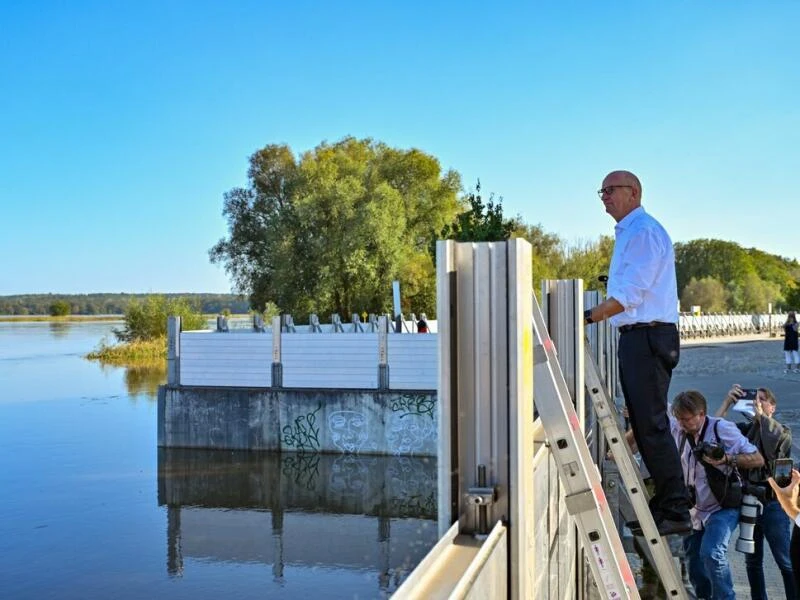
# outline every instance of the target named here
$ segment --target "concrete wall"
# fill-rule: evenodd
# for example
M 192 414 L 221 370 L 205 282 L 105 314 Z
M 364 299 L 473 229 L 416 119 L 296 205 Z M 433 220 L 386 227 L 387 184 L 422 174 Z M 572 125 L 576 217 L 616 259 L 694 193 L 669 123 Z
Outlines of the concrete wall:
M 438 418 L 435 392 L 415 390 L 396 391 L 358 390 L 244 389 L 161 386 L 158 397 L 158 443 L 159 447 L 257 450 L 324 453 L 435 456 L 437 451 Z

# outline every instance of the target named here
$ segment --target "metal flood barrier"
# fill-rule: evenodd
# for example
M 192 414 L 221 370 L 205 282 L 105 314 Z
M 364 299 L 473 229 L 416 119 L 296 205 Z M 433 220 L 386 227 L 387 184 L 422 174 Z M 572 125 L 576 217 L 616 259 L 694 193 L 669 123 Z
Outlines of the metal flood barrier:
M 574 521 L 567 512 L 556 467 L 540 421 L 535 419 L 534 406 L 531 246 L 522 239 L 505 242 L 479 243 L 438 242 L 437 247 L 437 310 L 439 329 L 439 450 L 438 455 L 439 541 L 392 597 L 397 598 L 588 598 L 594 586 L 578 543 Z M 590 293 L 584 296 L 581 280 L 546 282 L 543 286 L 543 312 L 575 405 L 584 417 L 581 425 L 594 457 L 606 454 L 588 408 L 584 406 L 583 356 L 585 343 L 576 324 L 584 305 L 595 305 L 600 298 Z M 616 373 L 616 354 L 610 328 L 593 328 L 591 334 L 598 364 L 606 374 Z M 606 377 L 606 383 L 613 392 L 616 383 Z

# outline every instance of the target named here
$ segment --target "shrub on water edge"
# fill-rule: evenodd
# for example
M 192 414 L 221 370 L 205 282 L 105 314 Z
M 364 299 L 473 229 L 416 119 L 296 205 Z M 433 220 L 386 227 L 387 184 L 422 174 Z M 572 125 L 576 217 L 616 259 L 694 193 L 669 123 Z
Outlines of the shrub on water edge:
M 71 311 L 71 305 L 67 302 L 63 300 L 60 300 L 53 303 L 49 306 L 49 314 L 54 317 L 61 317 L 65 316 L 70 315 Z
M 130 302 L 124 316 L 124 325 L 122 329 L 115 329 L 114 333 L 118 340 L 125 343 L 166 337 L 167 331 L 167 321 L 169 316 L 180 316 L 182 321 L 182 330 L 206 329 L 208 320 L 185 298 L 170 298 L 155 295 L 146 297 L 142 302 L 134 300 Z
M 134 341 L 116 345 L 109 345 L 105 339 L 101 340 L 99 347 L 87 355 L 88 359 L 101 361 L 108 364 L 125 365 L 133 363 L 140 366 L 163 366 L 167 356 L 167 346 L 166 337 L 162 336 L 154 339 Z

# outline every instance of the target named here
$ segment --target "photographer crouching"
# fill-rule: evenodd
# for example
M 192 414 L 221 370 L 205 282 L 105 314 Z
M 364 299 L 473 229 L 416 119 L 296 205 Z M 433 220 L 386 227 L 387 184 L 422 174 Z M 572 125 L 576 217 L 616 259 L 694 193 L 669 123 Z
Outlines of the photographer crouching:
M 729 408 L 744 398 L 752 398 L 752 421 L 736 424 L 739 429 L 764 457 L 765 463 L 763 467 L 743 471 L 742 475 L 751 486 L 759 488 L 763 509 L 756 518 L 753 534 L 752 552 L 745 554 L 746 569 L 752 600 L 768 600 L 763 568 L 764 538 L 768 542 L 773 556 L 781 573 L 787 600 L 794 600 L 798 598 L 790 557 L 790 530 L 788 520 L 767 480 L 774 473 L 776 460 L 790 457 L 792 440 L 791 431 L 774 418 L 778 402 L 770 389 L 745 390 L 736 383 L 729 391 L 717 413 L 717 417 L 725 417 Z
M 692 531 L 684 540 L 689 577 L 698 599 L 727 600 L 735 597 L 727 553 L 730 538 L 738 523 L 743 491 L 737 469 L 755 469 L 764 465 L 764 460 L 757 448 L 739 430 L 734 423 L 720 418 L 707 416 L 707 401 L 700 392 L 692 390 L 679 393 L 672 402 L 671 432 L 679 450 L 684 478 L 690 496 Z

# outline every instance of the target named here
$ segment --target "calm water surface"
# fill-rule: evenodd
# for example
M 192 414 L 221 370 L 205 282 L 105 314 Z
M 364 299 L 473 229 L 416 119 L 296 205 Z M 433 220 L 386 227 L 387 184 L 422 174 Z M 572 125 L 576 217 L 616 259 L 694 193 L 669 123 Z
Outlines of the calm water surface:
M 381 598 L 389 595 L 436 541 L 435 462 L 422 459 L 160 450 L 156 446 L 156 390 L 165 373 L 104 367 L 81 358 L 118 324 L 106 323 L 0 323 L 0 598 L 18 599 L 153 598 Z

